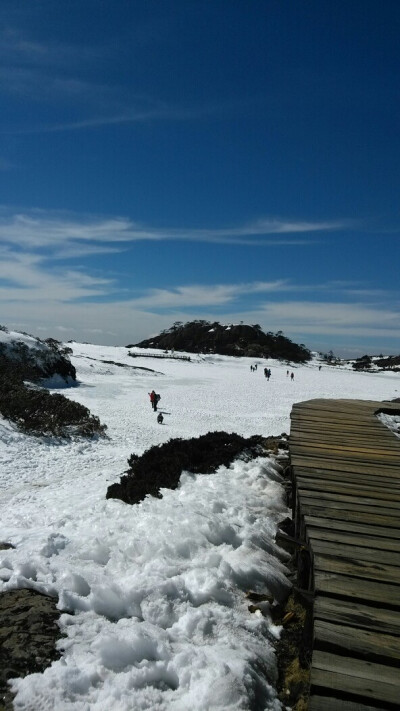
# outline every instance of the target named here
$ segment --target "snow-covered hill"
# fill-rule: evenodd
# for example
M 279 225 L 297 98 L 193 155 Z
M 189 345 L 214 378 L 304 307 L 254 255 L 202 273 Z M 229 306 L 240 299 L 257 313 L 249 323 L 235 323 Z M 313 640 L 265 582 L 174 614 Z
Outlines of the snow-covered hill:
M 59 642 L 63 657 L 45 671 L 13 682 L 19 711 L 54 709 L 58 711 L 124 711 L 139 710 L 178 711 L 214 709 L 283 709 L 275 691 L 276 669 L 273 643 L 281 632 L 267 613 L 250 614 L 245 590 L 267 591 L 279 598 L 287 586 L 285 555 L 274 542 L 277 523 L 287 515 L 277 462 L 263 457 L 249 462 L 239 461 L 208 476 L 183 474 L 178 490 L 164 490 L 162 499 L 147 498 L 136 507 L 105 497 L 108 485 L 118 480 L 132 452 L 140 454 L 151 446 L 174 437 L 193 437 L 218 429 L 250 436 L 289 433 L 292 403 L 316 397 L 351 397 L 382 400 L 399 397 L 400 377 L 395 373 L 358 373 L 348 369 L 319 366 L 316 361 L 292 369 L 294 380 L 277 361 L 259 361 L 256 372 L 249 369 L 257 360 L 216 356 L 192 356 L 191 362 L 141 358 L 139 348 L 133 360 L 126 349 L 73 343 L 71 361 L 76 368 L 79 387 L 61 392 L 86 406 L 108 426 L 108 438 L 87 441 L 77 438 L 57 444 L 20 433 L 8 421 L 0 419 L 0 540 L 12 543 L 16 549 L 0 552 L 0 573 L 3 591 L 23 586 L 58 595 L 62 628 L 67 637 Z M 158 425 L 147 394 L 154 388 L 160 394 L 164 423 Z M 268 382 L 263 374 L 264 366 L 273 371 Z

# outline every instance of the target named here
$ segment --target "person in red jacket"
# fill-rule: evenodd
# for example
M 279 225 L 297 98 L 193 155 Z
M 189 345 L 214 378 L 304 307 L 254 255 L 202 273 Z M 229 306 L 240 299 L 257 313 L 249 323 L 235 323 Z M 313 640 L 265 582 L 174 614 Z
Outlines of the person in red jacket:
M 155 392 L 154 389 L 149 394 L 151 405 L 154 411 L 156 411 L 157 407 L 157 397 Z

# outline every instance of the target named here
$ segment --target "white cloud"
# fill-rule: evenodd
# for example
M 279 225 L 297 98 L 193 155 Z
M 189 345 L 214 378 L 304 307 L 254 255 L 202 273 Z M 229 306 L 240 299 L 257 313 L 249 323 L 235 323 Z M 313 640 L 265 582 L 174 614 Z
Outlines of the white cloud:
M 22 247 L 51 249 L 55 254 L 61 250 L 62 256 L 72 245 L 95 244 L 97 249 L 105 243 L 114 245 L 141 241 L 189 241 L 232 244 L 271 245 L 310 244 L 308 236 L 305 240 L 297 238 L 289 240 L 285 236 L 346 229 L 355 224 L 348 221 L 308 221 L 281 219 L 266 219 L 228 228 L 211 228 L 205 229 L 185 228 L 154 228 L 138 224 L 128 218 L 120 217 L 105 218 L 89 216 L 74 216 L 37 210 L 12 214 L 4 207 L 0 213 L 0 238 L 4 244 Z M 279 239 L 271 240 L 268 235 L 278 235 Z M 251 240 L 252 236 L 260 239 Z
M 201 285 L 179 286 L 173 289 L 153 289 L 148 291 L 142 296 L 128 301 L 134 308 L 159 308 L 163 309 L 174 307 L 186 308 L 195 306 L 199 307 L 216 306 L 231 302 L 247 294 L 251 294 L 281 291 L 286 289 L 287 281 L 283 280 L 278 280 L 271 282 L 262 282 L 216 285 Z

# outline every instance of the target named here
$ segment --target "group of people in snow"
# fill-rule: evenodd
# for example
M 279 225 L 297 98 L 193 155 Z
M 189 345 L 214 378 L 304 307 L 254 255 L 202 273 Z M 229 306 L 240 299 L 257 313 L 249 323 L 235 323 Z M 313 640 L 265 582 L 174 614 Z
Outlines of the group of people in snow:
M 157 412 L 157 406 L 161 396 L 154 391 L 154 388 L 149 394 L 151 405 L 153 410 Z M 264 367 L 264 376 L 269 380 L 271 376 L 271 369 Z M 162 424 L 163 422 L 163 414 L 159 411 L 157 418 L 157 423 Z M 287 370 L 286 375 L 288 377 L 290 373 L 290 378 L 293 382 L 294 378 L 294 373 Z M 249 366 L 252 372 L 257 371 L 257 364 Z

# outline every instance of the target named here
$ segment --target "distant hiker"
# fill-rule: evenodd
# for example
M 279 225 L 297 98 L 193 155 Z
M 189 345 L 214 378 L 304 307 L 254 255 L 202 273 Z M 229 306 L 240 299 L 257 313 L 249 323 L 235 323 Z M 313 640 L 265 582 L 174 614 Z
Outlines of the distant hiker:
M 289 370 L 287 370 L 286 375 L 288 378 L 289 374 Z
M 292 372 L 290 376 L 290 377 L 293 382 L 294 377 L 294 373 Z
M 163 418 L 164 420 L 162 413 L 160 412 L 157 417 L 157 422 L 160 424 L 164 423 L 163 422 Z
M 268 375 L 268 369 L 266 368 L 264 368 L 264 375 L 267 379 Z
M 319 367 L 319 371 L 320 371 L 322 367 L 320 364 Z
M 152 390 L 149 394 L 151 405 L 154 411 L 158 410 L 157 409 L 157 398 L 156 394 L 154 390 Z
M 267 379 L 269 382 L 269 380 L 271 376 L 271 369 L 268 369 L 267 374 Z

